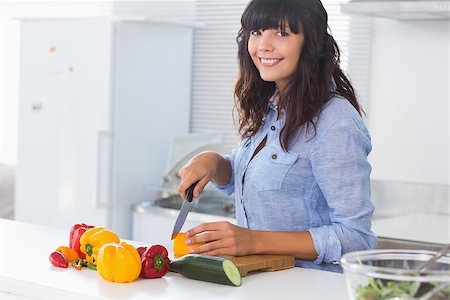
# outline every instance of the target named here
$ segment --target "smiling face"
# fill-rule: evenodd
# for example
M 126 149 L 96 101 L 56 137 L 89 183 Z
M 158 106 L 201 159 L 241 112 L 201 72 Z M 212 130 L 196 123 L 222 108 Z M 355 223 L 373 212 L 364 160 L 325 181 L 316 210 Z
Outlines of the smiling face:
M 279 29 L 251 30 L 248 42 L 248 51 L 254 64 L 258 70 L 262 79 L 265 81 L 275 82 L 278 88 L 282 90 L 286 87 L 292 76 L 296 71 L 304 41 L 304 34 L 300 32 L 296 34 L 291 31 L 287 24 L 283 30 Z

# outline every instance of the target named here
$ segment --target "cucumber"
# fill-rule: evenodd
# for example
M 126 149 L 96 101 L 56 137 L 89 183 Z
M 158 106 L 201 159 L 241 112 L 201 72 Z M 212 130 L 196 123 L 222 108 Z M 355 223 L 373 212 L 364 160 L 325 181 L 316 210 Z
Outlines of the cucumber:
M 241 285 L 241 275 L 236 265 L 229 259 L 221 257 L 203 255 L 201 254 L 190 254 L 174 260 L 170 264 L 170 271 L 179 273 L 188 278 L 204 281 L 228 285 L 239 286 Z

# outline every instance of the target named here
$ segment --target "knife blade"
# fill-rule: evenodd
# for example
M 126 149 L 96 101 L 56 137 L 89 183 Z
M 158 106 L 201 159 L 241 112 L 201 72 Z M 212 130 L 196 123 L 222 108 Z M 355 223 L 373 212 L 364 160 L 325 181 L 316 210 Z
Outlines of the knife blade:
M 194 183 L 186 190 L 186 197 L 183 203 L 176 221 L 172 232 L 171 239 L 172 241 L 180 231 L 182 228 L 185 222 L 188 213 L 193 205 L 193 191 L 198 181 Z

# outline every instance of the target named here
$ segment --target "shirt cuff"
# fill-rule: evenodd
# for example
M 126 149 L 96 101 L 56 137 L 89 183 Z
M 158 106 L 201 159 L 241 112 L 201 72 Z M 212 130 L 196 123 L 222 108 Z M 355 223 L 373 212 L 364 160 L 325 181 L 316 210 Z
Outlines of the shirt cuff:
M 308 230 L 312 237 L 313 243 L 318 255 L 314 263 L 319 264 L 324 262 L 329 263 L 338 263 L 340 260 L 342 252 L 342 248 L 339 240 L 334 230 L 333 225 L 326 225 L 320 227 L 312 228 Z

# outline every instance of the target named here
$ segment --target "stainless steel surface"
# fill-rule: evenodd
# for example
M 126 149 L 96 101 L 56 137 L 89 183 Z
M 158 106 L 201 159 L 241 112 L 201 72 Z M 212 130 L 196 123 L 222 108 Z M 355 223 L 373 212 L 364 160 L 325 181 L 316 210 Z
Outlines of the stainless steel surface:
M 187 215 L 189 212 L 192 206 L 193 197 L 194 189 L 198 182 L 198 181 L 194 183 L 186 190 L 186 197 L 184 201 L 183 202 L 181 209 L 174 225 L 173 232 L 172 230 L 171 240 L 173 240 L 180 231 L 184 224 L 186 220 Z
M 405 240 L 394 239 L 379 237 L 378 242 L 375 248 L 378 249 L 400 249 L 417 250 L 421 250 L 440 251 L 444 245 L 442 244 L 438 244 L 421 242 Z
M 234 218 L 235 214 L 234 197 L 226 195 L 219 191 L 213 190 L 203 190 L 198 199 L 194 199 L 191 211 L 194 212 L 219 216 Z M 160 196 L 154 199 L 149 200 L 133 205 L 133 211 L 140 213 L 146 213 L 146 212 L 154 209 L 155 207 L 164 208 L 165 210 L 161 209 L 161 212 L 165 211 L 171 215 L 176 211 L 181 209 L 182 202 L 179 195 L 174 193 L 170 194 L 162 191 Z
M 378 237 L 378 241 L 376 249 L 400 249 L 417 250 L 421 250 L 440 251 L 444 245 L 442 244 L 427 243 L 414 241 L 403 240 Z

